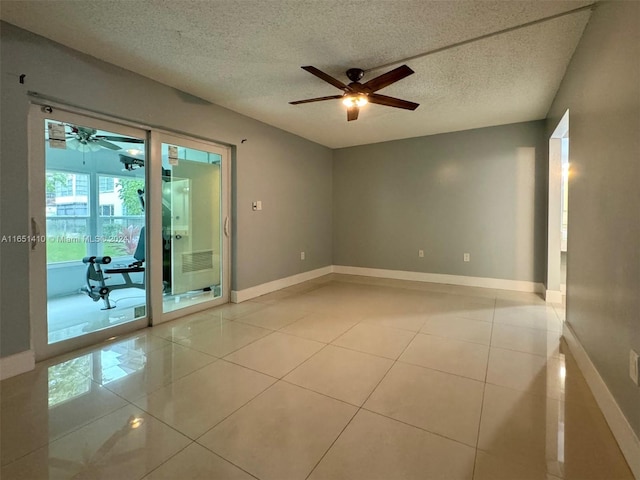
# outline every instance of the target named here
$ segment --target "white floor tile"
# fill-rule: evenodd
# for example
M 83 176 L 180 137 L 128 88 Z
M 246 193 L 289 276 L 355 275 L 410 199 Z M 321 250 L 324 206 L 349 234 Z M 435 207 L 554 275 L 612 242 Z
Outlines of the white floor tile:
M 473 469 L 475 449 L 385 417 L 361 409 L 310 476 L 308 480 L 378 480 L 401 479 L 407 480 L 442 479 L 471 479 Z
M 455 317 L 438 317 L 428 319 L 419 332 L 463 341 L 489 345 L 491 340 L 492 323 L 465 318 Z
M 468 445 L 475 447 L 477 440 L 484 386 L 481 382 L 417 366 L 396 363 L 366 402 L 364 408 L 444 436 Z
M 329 345 L 323 349 L 284 378 L 284 380 L 360 407 L 393 364 L 392 360 L 339 347 Z
M 253 480 L 254 477 L 196 443 L 193 443 L 185 449 L 181 451 L 144 478 L 143 480 L 172 480 L 185 479 L 208 480 L 218 479 L 225 480 Z
M 189 444 L 189 439 L 141 410 L 129 405 L 118 410 L 67 435 L 3 468 L 0 475 L 4 479 L 23 479 L 28 480 L 74 478 L 99 479 L 136 479 L 142 477 Z
M 224 322 L 197 335 L 192 335 L 176 341 L 177 343 L 198 351 L 221 358 L 271 333 L 273 331 L 238 322 Z
M 399 361 L 430 368 L 453 374 L 462 376 L 477 380 L 484 381 L 485 378 L 489 347 L 484 345 L 469 342 L 465 342 L 431 335 L 418 334 L 400 357 Z
M 279 382 L 273 386 L 201 438 L 198 442 L 259 478 L 265 480 L 304 480 L 309 473 L 338 436 L 344 427 L 356 412 L 356 408 L 347 404 L 284 382 Z
M 491 339 L 491 346 L 508 349 L 545 356 L 559 356 L 560 333 L 558 332 L 531 328 L 519 327 L 502 324 L 494 324 Z
M 257 372 L 220 360 L 156 391 L 150 395 L 141 398 L 134 403 L 138 406 L 192 439 L 196 439 L 240 407 L 270 386 L 276 380 Z
M 362 323 L 360 323 L 332 342 L 335 345 L 391 359 L 396 359 L 404 350 L 415 335 L 413 332 L 404 330 Z
M 281 329 L 281 332 L 325 343 L 330 343 L 359 322 L 359 317 L 355 317 L 350 315 L 339 315 L 323 313 L 313 313 Z
M 229 361 L 266 374 L 274 377 L 281 378 L 323 348 L 325 344 L 278 332 L 275 332 L 225 357 Z

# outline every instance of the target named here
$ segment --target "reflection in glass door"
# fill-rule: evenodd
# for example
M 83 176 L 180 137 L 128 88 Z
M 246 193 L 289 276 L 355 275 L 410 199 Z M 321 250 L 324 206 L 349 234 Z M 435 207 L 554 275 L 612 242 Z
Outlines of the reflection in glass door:
M 46 227 L 48 344 L 59 342 L 146 316 L 145 270 L 144 151 L 144 139 L 129 137 L 83 125 L 79 125 L 46 119 Z
M 163 311 L 167 313 L 207 302 L 208 305 L 226 302 L 228 298 L 224 275 L 225 217 L 223 213 L 226 207 L 225 194 L 225 151 L 214 146 L 176 139 L 177 143 L 162 143 L 162 206 Z
M 41 158 L 32 170 L 32 227 L 40 233 L 38 245 L 32 245 L 33 266 L 31 271 L 33 291 L 46 291 L 46 309 L 34 306 L 38 299 L 32 301 L 36 355 L 40 359 L 147 325 L 145 214 L 145 132 L 63 112 L 48 115 L 34 115 L 34 160 Z

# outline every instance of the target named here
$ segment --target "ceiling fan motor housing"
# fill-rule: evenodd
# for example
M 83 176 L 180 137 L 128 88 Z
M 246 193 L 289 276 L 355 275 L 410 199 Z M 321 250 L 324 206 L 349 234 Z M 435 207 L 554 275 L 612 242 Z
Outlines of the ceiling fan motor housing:
M 346 73 L 347 77 L 353 82 L 357 82 L 363 78 L 364 74 L 364 70 L 357 68 L 351 68 L 346 71 Z

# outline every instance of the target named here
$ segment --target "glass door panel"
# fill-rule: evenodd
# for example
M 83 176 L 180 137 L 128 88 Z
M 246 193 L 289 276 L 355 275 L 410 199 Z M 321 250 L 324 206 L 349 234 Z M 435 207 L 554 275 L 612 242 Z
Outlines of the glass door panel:
M 43 240 L 32 246 L 32 312 L 36 357 L 41 359 L 148 325 L 147 293 L 145 273 L 146 248 L 145 237 L 145 132 L 65 112 L 49 112 L 32 115 L 33 134 L 32 199 L 32 226 Z M 43 305 L 35 292 L 42 292 Z
M 224 231 L 225 185 L 223 171 L 225 152 L 219 151 L 213 146 L 197 144 L 205 148 L 193 148 L 185 145 L 188 141 L 182 140 L 175 143 L 162 143 L 162 210 L 163 266 L 163 313 L 172 312 L 207 302 L 221 303 L 228 301 L 224 276 Z

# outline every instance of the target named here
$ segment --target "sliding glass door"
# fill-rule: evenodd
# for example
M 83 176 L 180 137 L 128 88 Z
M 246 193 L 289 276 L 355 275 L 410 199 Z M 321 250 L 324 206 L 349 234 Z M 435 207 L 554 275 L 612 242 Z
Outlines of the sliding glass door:
M 229 261 L 229 149 L 218 145 L 148 129 L 141 129 L 62 110 L 34 105 L 30 112 L 30 199 L 31 233 L 23 240 L 31 242 L 30 275 L 30 310 L 33 344 L 39 360 L 229 301 L 230 286 Z
M 145 266 L 146 256 L 145 228 L 146 224 L 145 198 L 146 182 L 146 132 L 62 111 L 44 110 L 34 107 L 31 117 L 30 141 L 31 153 L 31 274 L 31 308 L 32 328 L 37 357 L 43 358 L 149 324 Z
M 164 134 L 157 136 L 157 150 L 162 158 L 160 191 L 162 210 L 161 214 L 162 248 L 162 286 L 163 294 L 162 311 L 166 320 L 201 308 L 229 302 L 228 251 L 229 224 L 228 213 L 228 149 L 212 144 Z

